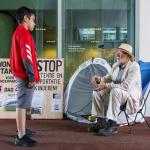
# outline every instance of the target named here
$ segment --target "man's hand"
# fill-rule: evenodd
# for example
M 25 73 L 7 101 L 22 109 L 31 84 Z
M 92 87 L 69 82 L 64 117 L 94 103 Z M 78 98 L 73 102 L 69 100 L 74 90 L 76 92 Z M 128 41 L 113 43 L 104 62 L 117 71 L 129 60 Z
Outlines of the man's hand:
M 36 82 L 29 82 L 28 84 L 28 88 L 32 88 L 31 89 L 35 87 Z
M 106 83 L 102 82 L 104 83 L 97 84 L 95 90 L 96 91 L 100 91 L 106 88 Z
M 101 81 L 101 77 L 96 75 L 94 75 L 91 80 L 91 83 L 95 85 L 99 84 Z

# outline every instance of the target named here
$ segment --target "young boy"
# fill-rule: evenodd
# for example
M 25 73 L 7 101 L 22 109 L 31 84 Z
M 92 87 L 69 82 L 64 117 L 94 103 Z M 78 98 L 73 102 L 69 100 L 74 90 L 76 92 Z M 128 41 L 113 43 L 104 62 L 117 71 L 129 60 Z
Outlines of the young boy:
M 38 83 L 40 79 L 38 70 L 37 63 L 36 53 L 34 41 L 31 35 L 30 31 L 33 31 L 35 24 L 35 15 L 33 11 L 28 8 L 24 7 L 22 7 L 18 9 L 16 17 L 19 24 L 16 30 L 13 35 L 12 42 L 11 52 L 10 61 L 10 66 L 13 74 L 15 78 L 16 78 L 18 91 L 17 92 L 17 100 L 16 117 L 16 121 L 18 133 L 15 140 L 15 145 L 20 146 L 34 146 L 37 142 L 31 139 L 26 133 L 26 112 L 28 108 L 29 110 L 31 105 L 33 94 L 33 89 L 37 81 Z

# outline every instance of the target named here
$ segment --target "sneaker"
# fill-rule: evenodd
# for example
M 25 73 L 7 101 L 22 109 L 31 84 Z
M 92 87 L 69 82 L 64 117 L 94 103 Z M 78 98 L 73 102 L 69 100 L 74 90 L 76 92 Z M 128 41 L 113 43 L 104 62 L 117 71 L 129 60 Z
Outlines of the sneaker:
M 36 136 L 36 132 L 31 130 L 27 128 L 26 129 L 26 134 L 30 137 L 34 136 L 35 134 Z
M 86 131 L 91 132 L 98 132 L 100 128 L 98 123 L 97 123 L 95 124 L 94 124 L 86 129 L 88 130 Z
M 30 137 L 31 137 L 37 134 L 36 133 L 36 132 L 31 130 L 27 128 L 26 129 L 26 135 Z M 16 132 L 18 132 L 17 130 Z
M 97 133 L 98 136 L 110 136 L 118 133 L 117 128 L 117 126 L 112 126 L 114 127 L 108 127 L 104 129 L 99 130 Z
M 88 127 L 87 131 L 88 129 L 88 132 L 97 132 L 101 129 L 104 129 L 107 125 L 108 127 L 108 124 L 105 118 L 98 118 L 97 121 L 97 123 L 92 125 L 93 126 Z
M 19 136 L 17 134 L 15 141 L 15 145 L 17 146 L 21 146 L 30 147 L 34 146 L 34 144 L 32 140 L 33 139 L 31 139 L 26 135 L 25 135 L 21 138 L 17 137 Z
M 38 142 L 30 138 L 29 138 L 31 143 L 35 144 L 39 143 Z M 28 135 L 27 134 L 27 136 L 28 136 Z
M 118 133 L 117 129 L 117 125 L 116 122 L 111 120 L 110 122 L 109 120 L 109 125 L 105 128 L 104 129 L 100 129 L 97 133 L 98 136 L 110 136 Z

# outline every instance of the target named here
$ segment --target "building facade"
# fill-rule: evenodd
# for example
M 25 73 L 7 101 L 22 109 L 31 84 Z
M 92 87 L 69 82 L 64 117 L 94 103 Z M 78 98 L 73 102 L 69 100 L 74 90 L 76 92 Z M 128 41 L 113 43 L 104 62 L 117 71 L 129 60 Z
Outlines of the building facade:
M 0 57 L 5 58 L 9 57 L 10 48 L 12 35 L 17 25 L 15 18 L 15 14 L 17 9 L 21 6 L 26 6 L 34 10 L 36 14 L 36 27 L 33 33 L 34 38 L 36 43 L 37 54 L 39 58 L 58 58 L 63 57 L 65 62 L 65 83 L 67 83 L 70 77 L 80 64 L 85 61 L 93 57 L 100 57 L 105 59 L 112 65 L 115 61 L 114 52 L 112 49 L 119 46 L 122 42 L 128 43 L 132 45 L 134 50 L 134 54 L 137 60 L 150 61 L 149 39 L 150 27 L 150 21 L 146 18 L 150 11 L 149 8 L 150 4 L 150 0 L 21 0 L 13 0 L 13 2 L 6 0 L 1 0 L 0 11 Z

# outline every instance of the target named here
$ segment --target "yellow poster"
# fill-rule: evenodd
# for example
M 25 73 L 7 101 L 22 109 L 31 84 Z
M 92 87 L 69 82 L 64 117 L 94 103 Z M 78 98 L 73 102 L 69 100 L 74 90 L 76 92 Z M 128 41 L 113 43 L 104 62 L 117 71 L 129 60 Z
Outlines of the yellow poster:
M 31 107 L 31 114 L 32 119 L 61 119 L 63 116 L 63 94 L 64 74 L 64 63 L 63 59 L 38 59 L 38 67 L 41 80 L 39 84 L 36 85 Z M 0 118 L 4 118 L 9 119 L 15 118 L 15 112 L 17 100 L 16 96 L 17 92 L 16 86 L 15 79 L 11 73 L 11 71 L 9 67 L 9 59 L 0 59 Z

